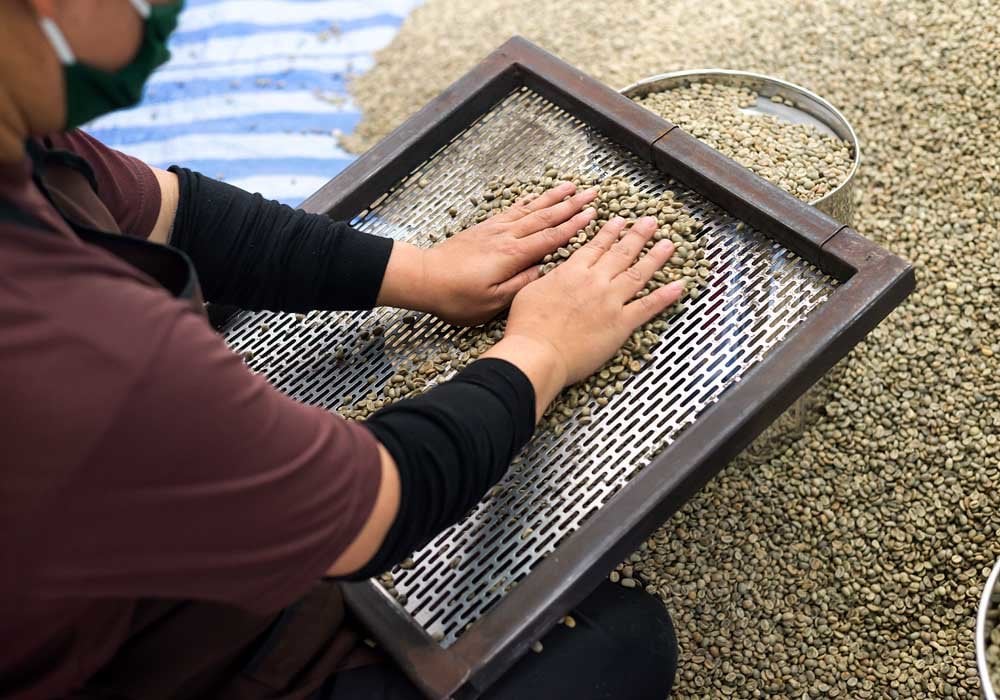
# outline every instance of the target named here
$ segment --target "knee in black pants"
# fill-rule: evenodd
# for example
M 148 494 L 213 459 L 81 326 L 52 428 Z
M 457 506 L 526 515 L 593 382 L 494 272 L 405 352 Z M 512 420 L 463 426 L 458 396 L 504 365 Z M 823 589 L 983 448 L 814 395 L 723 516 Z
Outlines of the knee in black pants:
M 667 611 L 659 600 L 638 589 L 628 589 L 605 581 L 571 613 L 576 623 L 573 629 L 558 624 L 544 639 L 541 654 L 529 653 L 515 665 L 507 675 L 484 695 L 491 700 L 522 698 L 563 698 L 633 700 L 665 700 L 670 693 L 676 669 L 678 650 L 673 624 Z
M 581 614 L 597 608 L 593 614 L 600 620 L 601 626 L 618 642 L 611 647 L 618 654 L 614 664 L 637 686 L 631 694 L 623 687 L 621 693 L 615 696 L 621 698 L 647 698 L 665 700 L 670 694 L 677 666 L 678 646 L 672 619 L 662 602 L 657 598 L 639 589 L 630 589 L 605 581 L 578 607 Z
M 638 589 L 629 589 L 606 581 L 570 613 L 577 624 L 572 628 L 559 624 L 542 639 L 542 653 L 528 652 L 512 669 L 482 696 L 486 700 L 545 700 L 563 698 L 578 700 L 665 700 L 670 693 L 676 669 L 678 650 L 673 625 L 668 613 L 659 600 Z M 330 700 L 418 700 L 422 695 L 394 666 L 378 665 L 345 671 L 331 679 L 321 697 Z

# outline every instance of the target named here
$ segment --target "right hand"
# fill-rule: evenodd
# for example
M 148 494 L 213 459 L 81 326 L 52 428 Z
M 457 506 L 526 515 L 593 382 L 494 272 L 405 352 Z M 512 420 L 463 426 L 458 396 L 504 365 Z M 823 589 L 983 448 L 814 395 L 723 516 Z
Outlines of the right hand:
M 525 370 L 535 387 L 538 416 L 562 388 L 586 378 L 616 353 L 636 328 L 650 320 L 680 298 L 684 290 L 684 282 L 674 282 L 636 300 L 636 295 L 673 254 L 675 246 L 669 241 L 660 241 L 640 260 L 636 260 L 657 228 L 656 219 L 648 216 L 638 220 L 625 235 L 619 238 L 627 223 L 617 216 L 607 223 L 592 240 L 578 250 L 564 263 L 540 279 L 527 285 L 515 296 L 509 312 L 505 338 L 486 354 L 508 360 Z M 536 355 L 523 365 L 518 359 L 529 354 Z M 547 371 L 536 371 L 534 377 L 531 369 L 545 367 Z M 547 355 L 542 362 L 536 353 Z

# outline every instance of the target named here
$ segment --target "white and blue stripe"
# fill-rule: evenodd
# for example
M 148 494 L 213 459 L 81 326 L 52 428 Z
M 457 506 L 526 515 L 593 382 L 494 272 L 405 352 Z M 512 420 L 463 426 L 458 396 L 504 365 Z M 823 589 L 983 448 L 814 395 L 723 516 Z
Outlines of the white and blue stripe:
M 299 203 L 354 159 L 339 147 L 337 135 L 351 132 L 361 117 L 346 88 L 348 77 L 371 68 L 373 53 L 390 42 L 408 12 L 421 0 L 188 0 L 177 31 L 171 39 L 172 60 L 153 75 L 142 103 L 135 108 L 103 117 L 84 128 L 107 144 L 162 168 L 176 163 L 291 204 Z

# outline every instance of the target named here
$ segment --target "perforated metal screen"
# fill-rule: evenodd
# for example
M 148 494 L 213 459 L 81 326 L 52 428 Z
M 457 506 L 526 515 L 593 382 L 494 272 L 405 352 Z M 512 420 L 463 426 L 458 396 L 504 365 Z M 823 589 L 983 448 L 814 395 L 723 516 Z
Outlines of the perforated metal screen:
M 648 365 L 585 426 L 570 418 L 562 435 L 537 434 L 500 485 L 464 519 L 413 555 L 414 567 L 393 572 L 395 589 L 405 597 L 405 608 L 429 634 L 448 645 L 615 493 L 631 477 L 830 294 L 835 281 L 674 182 L 530 90 L 521 87 L 366 210 L 354 222 L 361 230 L 429 246 L 431 236 L 455 224 L 447 209 L 457 206 L 460 220 L 474 212 L 469 196 L 480 194 L 491 179 L 537 175 L 547 166 L 599 176 L 622 175 L 653 194 L 671 188 L 703 225 L 700 235 L 713 272 L 704 295 L 673 319 Z M 402 310 L 379 309 L 372 312 L 313 312 L 303 318 L 288 314 L 243 313 L 230 324 L 226 341 L 280 389 L 300 401 L 333 409 L 381 389 L 398 365 L 427 359 L 465 330 L 450 327 L 428 316 L 404 322 Z

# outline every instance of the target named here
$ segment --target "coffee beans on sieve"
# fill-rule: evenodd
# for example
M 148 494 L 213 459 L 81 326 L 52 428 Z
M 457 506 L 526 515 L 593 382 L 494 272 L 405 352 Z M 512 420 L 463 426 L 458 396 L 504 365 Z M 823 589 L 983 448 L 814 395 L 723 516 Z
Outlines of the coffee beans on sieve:
M 761 72 L 804 85 L 837 106 L 856 128 L 864 157 L 857 177 L 854 228 L 917 265 L 918 290 L 844 360 L 844 377 L 816 398 L 817 412 L 800 440 L 763 465 L 738 458 L 642 545 L 633 564 L 635 581 L 661 597 L 673 615 L 681 652 L 673 699 L 711 698 L 978 698 L 974 649 L 974 624 L 979 595 L 1000 548 L 1000 307 L 1000 119 L 1000 65 L 993 0 L 958 0 L 946 3 L 856 0 L 719 0 L 633 0 L 626 3 L 519 0 L 427 0 L 407 19 L 400 33 L 351 87 L 365 117 L 348 144 L 359 151 L 369 147 L 513 34 L 522 34 L 611 86 L 621 86 L 668 70 L 716 66 Z
M 674 255 L 636 296 L 642 296 L 672 281 L 683 280 L 687 283 L 686 297 L 700 289 L 711 276 L 711 266 L 698 244 L 697 233 L 702 225 L 684 211 L 684 206 L 670 190 L 658 193 L 644 192 L 624 178 L 614 177 L 600 180 L 561 171 L 549 165 L 541 175 L 519 180 L 511 178 L 490 182 L 478 201 L 476 212 L 454 229 L 448 229 L 446 236 L 493 216 L 518 201 L 529 201 L 559 181 L 572 181 L 581 189 L 597 187 L 599 196 L 590 204 L 597 212 L 595 219 L 562 248 L 544 258 L 541 270 L 545 275 L 561 264 L 589 240 L 614 216 L 620 216 L 630 223 L 643 216 L 656 216 L 659 227 L 643 252 L 643 256 L 658 240 L 669 239 L 677 246 Z M 550 430 L 558 437 L 565 429 L 564 422 L 572 420 L 588 425 L 596 413 L 624 390 L 627 380 L 640 371 L 668 326 L 667 319 L 684 309 L 681 302 L 633 333 L 619 351 L 592 376 L 565 390 L 547 410 L 538 431 Z M 394 401 L 416 395 L 473 361 L 502 337 L 506 322 L 502 317 L 454 340 L 450 347 L 433 358 L 401 366 L 389 379 L 383 392 L 372 392 L 359 401 L 341 408 L 341 414 L 349 419 L 361 420 Z

